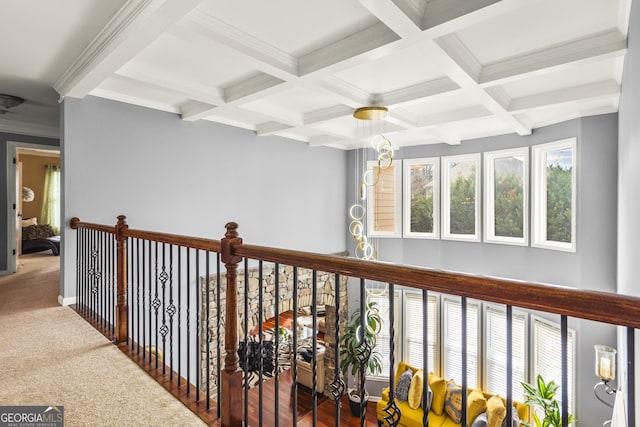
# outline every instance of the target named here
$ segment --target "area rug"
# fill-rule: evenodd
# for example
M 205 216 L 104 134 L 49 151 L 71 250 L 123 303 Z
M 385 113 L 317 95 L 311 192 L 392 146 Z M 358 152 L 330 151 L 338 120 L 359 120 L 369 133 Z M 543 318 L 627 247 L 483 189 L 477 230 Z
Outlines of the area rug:
M 239 344 L 238 354 L 240 359 L 240 367 L 245 372 L 245 364 L 248 371 L 248 376 L 247 380 L 250 389 L 256 386 L 260 383 L 261 376 L 263 382 L 268 380 L 274 377 L 276 372 L 281 373 L 290 369 L 290 345 L 286 342 L 282 342 L 276 346 L 273 335 L 271 331 L 264 331 L 261 343 L 258 335 L 251 335 L 248 340 L 247 345 L 243 340 Z M 245 346 L 250 350 L 247 358 L 245 355 Z M 260 362 L 262 362 L 262 377 L 260 374 Z

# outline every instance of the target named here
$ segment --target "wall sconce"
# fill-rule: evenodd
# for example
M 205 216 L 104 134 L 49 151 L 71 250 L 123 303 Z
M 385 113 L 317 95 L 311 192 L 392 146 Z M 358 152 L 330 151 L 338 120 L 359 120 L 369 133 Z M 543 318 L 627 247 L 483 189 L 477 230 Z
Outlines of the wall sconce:
M 598 394 L 598 390 L 602 389 L 607 396 L 613 396 L 616 392 L 616 388 L 609 385 L 609 382 L 615 380 L 616 366 L 616 357 L 617 349 L 603 345 L 595 345 L 595 375 L 602 380 L 594 385 L 594 394 L 597 399 L 608 407 L 613 408 L 613 403 L 605 400 Z M 611 421 L 607 421 L 602 425 L 607 425 Z

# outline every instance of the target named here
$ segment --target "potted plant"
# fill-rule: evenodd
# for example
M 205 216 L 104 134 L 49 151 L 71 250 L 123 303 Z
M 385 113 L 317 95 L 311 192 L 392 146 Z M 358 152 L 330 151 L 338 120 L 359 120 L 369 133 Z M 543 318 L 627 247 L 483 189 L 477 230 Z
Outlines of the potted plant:
M 354 388 L 349 390 L 348 395 L 349 395 L 351 411 L 354 416 L 359 416 L 360 412 L 360 398 L 364 390 L 366 399 L 366 391 L 360 380 L 363 368 L 365 374 L 379 375 L 382 371 L 382 357 L 379 352 L 374 350 L 376 343 L 377 335 L 380 331 L 382 326 L 382 320 L 376 302 L 368 302 L 365 307 L 364 319 L 365 321 L 364 340 L 372 350 L 365 358 L 365 363 L 362 364 L 359 358 L 358 349 L 362 336 L 361 327 L 362 322 L 359 308 L 354 311 L 351 316 L 348 324 L 340 340 L 341 369 L 343 376 L 350 372 L 354 379 Z
M 525 395 L 526 399 L 525 404 L 528 406 L 536 406 L 542 409 L 544 414 L 542 421 L 534 410 L 531 412 L 535 423 L 535 427 L 558 427 L 562 426 L 562 418 L 559 403 L 555 396 L 559 386 L 553 381 L 546 383 L 541 375 L 538 375 L 536 386 L 526 383 L 521 383 L 525 389 Z M 573 423 L 577 421 L 573 415 L 569 414 L 568 419 L 569 424 Z M 531 427 L 528 423 L 521 421 L 521 424 L 526 426 Z

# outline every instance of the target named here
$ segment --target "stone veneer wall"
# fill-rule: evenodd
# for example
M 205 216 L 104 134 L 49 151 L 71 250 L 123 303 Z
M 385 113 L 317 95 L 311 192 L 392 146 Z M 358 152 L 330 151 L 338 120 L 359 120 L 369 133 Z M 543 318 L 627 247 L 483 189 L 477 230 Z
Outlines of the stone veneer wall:
M 275 275 L 279 273 L 279 309 L 280 313 L 293 309 L 293 267 L 280 265 L 277 273 L 275 269 L 275 265 L 271 263 L 263 263 L 262 273 L 263 307 L 261 318 L 258 308 L 258 301 L 260 284 L 258 267 L 248 269 L 248 306 L 250 315 L 248 317 L 248 331 L 257 326 L 259 321 L 264 321 L 275 316 Z M 221 358 L 224 358 L 224 326 L 221 326 L 221 333 L 219 338 L 216 334 L 217 310 L 217 278 L 212 274 L 209 279 L 209 349 L 210 357 L 207 357 L 206 346 L 206 312 L 207 280 L 206 276 L 200 278 L 202 300 L 201 338 L 201 356 L 202 384 L 206 384 L 206 364 L 208 359 L 210 364 L 210 392 L 214 399 L 217 392 L 216 363 L 217 358 L 216 351 L 219 342 Z M 325 387 L 324 394 L 330 396 L 329 384 L 334 381 L 336 339 L 335 335 L 335 274 L 317 271 L 317 306 L 326 305 L 326 323 L 325 344 L 326 350 L 324 359 L 325 369 Z M 298 268 L 297 286 L 298 308 L 312 304 L 312 270 Z M 238 295 L 238 336 L 243 339 L 245 317 L 244 312 L 245 276 L 244 270 L 239 270 L 237 279 Z M 340 276 L 340 330 L 346 329 L 348 312 L 347 287 L 347 276 Z M 221 325 L 224 325 L 224 320 L 226 305 L 226 273 L 221 273 L 220 286 Z

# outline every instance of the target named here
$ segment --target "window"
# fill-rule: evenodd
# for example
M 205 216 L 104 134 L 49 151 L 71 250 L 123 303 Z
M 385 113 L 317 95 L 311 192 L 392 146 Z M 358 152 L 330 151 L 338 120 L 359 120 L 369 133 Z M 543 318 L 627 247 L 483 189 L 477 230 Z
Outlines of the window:
M 444 365 L 444 377 L 448 379 L 453 378 L 457 384 L 462 384 L 462 307 L 460 299 L 454 299 L 454 297 L 445 297 L 443 303 L 443 353 L 442 358 Z M 479 370 L 478 355 L 479 347 L 478 343 L 479 313 L 479 302 L 467 301 L 467 387 L 472 388 L 479 387 Z
M 381 377 L 388 378 L 390 370 L 391 338 L 389 327 L 389 317 L 390 313 L 389 294 L 388 290 L 384 291 L 377 290 L 373 293 L 367 292 L 367 302 L 375 301 L 382 317 L 382 328 L 377 337 L 376 344 L 374 350 L 380 353 L 382 357 L 383 367 Z M 395 314 L 394 325 L 400 325 L 401 314 L 400 309 L 401 304 L 400 293 L 397 289 L 394 293 L 394 302 Z M 402 332 L 398 327 L 394 331 L 395 358 L 396 366 L 399 360 L 398 355 L 402 354 L 399 345 Z
M 60 166 L 56 165 L 45 165 L 44 199 L 41 212 L 42 222 L 50 225 L 55 233 L 59 235 L 60 229 L 60 208 L 61 196 L 60 173 Z
M 371 161 L 367 163 L 368 169 L 366 174 L 365 180 L 369 194 L 367 198 L 368 226 L 369 236 L 382 237 L 401 237 L 401 173 L 399 163 L 394 161 L 387 167 L 380 167 L 378 161 Z
M 480 213 L 479 207 L 480 203 L 479 198 L 480 180 L 478 175 L 480 167 L 480 154 L 472 154 L 468 155 L 443 157 L 442 178 L 442 211 L 443 239 L 457 240 L 480 241 L 479 219 Z
M 524 147 L 515 149 L 498 151 L 485 153 L 485 226 L 484 241 L 489 242 L 519 245 L 528 245 L 528 178 L 528 148 Z
M 404 237 L 439 238 L 439 219 L 439 184 L 439 158 L 418 159 L 404 160 Z
M 504 306 L 487 305 L 485 311 L 485 343 L 486 367 L 485 390 L 492 394 L 507 395 L 507 385 L 506 381 L 507 371 L 507 327 L 506 310 Z M 527 345 L 527 316 L 524 312 L 513 310 L 512 315 L 512 394 L 514 400 L 524 401 L 524 389 L 520 382 L 527 382 Z
M 576 196 L 576 138 L 541 145 L 533 147 L 533 246 L 575 252 Z
M 403 359 L 412 366 L 419 367 L 423 367 L 423 301 L 421 292 L 409 291 L 405 291 L 404 294 L 404 354 Z M 439 318 L 438 301 L 438 297 L 434 295 L 430 294 L 427 301 L 428 327 L 427 335 L 428 339 L 428 367 L 427 371 L 435 372 L 439 372 L 438 365 L 438 341 L 439 331 L 437 319 Z
M 534 316 L 533 321 L 533 371 L 531 377 L 532 383 L 536 379 L 538 375 L 541 375 L 547 383 L 552 380 L 561 387 L 560 388 L 556 397 L 561 405 L 562 401 L 561 360 L 561 333 L 558 325 Z M 575 375 L 574 368 L 574 349 L 575 345 L 574 338 L 574 331 L 569 329 L 567 338 L 568 374 L 568 384 L 570 384 L 568 395 L 569 400 L 568 405 L 570 414 L 575 414 L 574 403 L 574 392 L 573 387 Z

